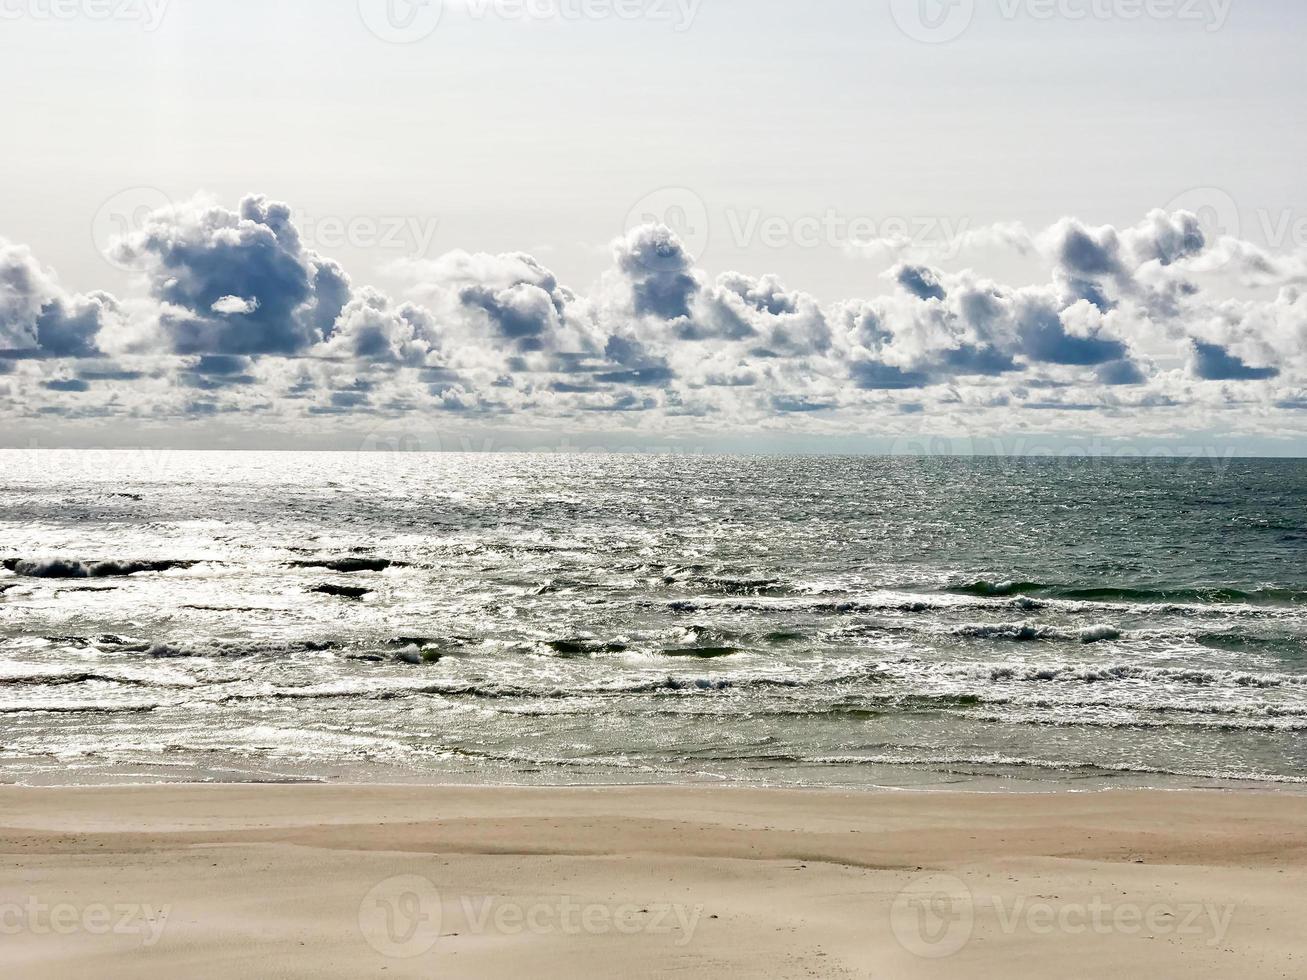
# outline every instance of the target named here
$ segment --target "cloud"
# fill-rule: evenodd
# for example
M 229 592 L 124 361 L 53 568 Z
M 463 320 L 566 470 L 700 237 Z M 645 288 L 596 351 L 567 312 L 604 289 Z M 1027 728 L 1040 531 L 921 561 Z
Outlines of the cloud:
M 164 305 L 157 324 L 166 345 L 177 354 L 296 355 L 327 339 L 348 298 L 348 279 L 337 266 L 303 247 L 288 206 L 257 195 L 242 199 L 237 212 L 196 200 L 151 214 L 141 230 L 120 240 L 114 248 L 115 257 L 145 274 L 151 294 Z
M 757 278 L 735 272 L 728 272 L 718 277 L 716 285 L 723 292 L 738 298 L 744 305 L 755 311 L 776 316 L 797 313 L 802 298 L 796 293 L 787 290 L 779 278 L 773 275 L 767 275 Z
M 1023 352 L 1033 361 L 1064 365 L 1092 366 L 1126 358 L 1128 351 L 1123 342 L 1103 336 L 1098 308 L 1088 300 L 1081 300 L 1061 311 L 1042 297 L 1026 295 L 1022 297 L 1018 314 L 1019 324 L 1018 330 Z
M 1046 276 L 1032 284 L 1007 284 L 946 262 L 898 261 L 861 296 L 826 303 L 774 275 L 728 271 L 714 277 L 696 264 L 674 232 L 658 224 L 637 227 L 610 244 L 612 265 L 589 290 L 573 291 L 532 254 L 454 251 L 435 259 L 397 263 L 391 270 L 407 284 L 401 297 L 352 283 L 337 263 L 305 247 L 285 205 L 252 195 L 232 210 L 202 199 L 157 212 L 114 248 L 140 278 L 132 294 L 71 293 L 22 246 L 0 243 L 0 415 L 8 419 L 257 419 L 259 427 L 335 425 L 338 417 L 451 415 L 497 424 L 746 429 L 847 431 L 932 423 L 1010 425 L 1021 407 L 1041 414 L 1041 425 L 1106 426 L 1220 425 L 1282 413 L 1281 428 L 1299 425 L 1307 371 L 1307 294 L 1294 278 L 1303 261 L 1296 253 L 1272 254 L 1235 240 L 1208 241 L 1193 214 L 1156 211 L 1121 229 L 1065 218 L 1036 236 L 1017 226 L 994 226 L 991 240 L 1039 253 Z M 1215 255 L 1236 257 L 1237 275 L 1260 274 L 1253 292 L 1232 295 L 1211 282 Z
M 601 345 L 589 329 L 583 310 L 573 310 L 577 297 L 559 282 L 556 276 L 533 256 L 525 253 L 490 254 L 455 251 L 435 260 L 400 263 L 396 270 L 412 283 L 412 295 L 431 306 L 443 332 L 459 341 L 481 347 L 487 352 L 498 348 L 515 355 L 593 351 Z
M 1104 363 L 1099 366 L 1096 372 L 1096 376 L 1101 383 L 1108 386 L 1124 386 L 1144 384 L 1147 380 L 1147 373 L 1136 363 L 1126 359 L 1122 359 Z
M 1169 214 L 1162 209 L 1153 210 L 1140 224 L 1125 232 L 1124 239 L 1133 252 L 1137 262 L 1156 261 L 1165 266 L 1197 256 L 1203 252 L 1208 243 L 1198 217 L 1192 213 L 1183 211 Z
M 667 226 L 650 224 L 637 227 L 626 236 L 613 242 L 613 253 L 617 268 L 629 286 L 633 311 L 636 316 L 651 316 L 669 320 L 690 316 L 692 299 L 701 287 L 691 259 L 677 236 Z
M 245 299 L 234 296 L 228 296 L 220 299 L 213 304 L 212 308 L 213 312 L 228 315 L 249 315 L 258 309 L 259 304 L 257 299 Z
M 900 286 L 921 300 L 944 300 L 947 296 L 940 282 L 938 274 L 929 267 L 903 264 L 892 271 L 893 278 Z
M 402 364 L 423 365 L 439 343 L 436 325 L 431 314 L 417 305 L 406 303 L 397 305 L 382 293 L 366 287 L 343 310 L 334 327 L 331 339 L 320 348 L 325 355 L 398 365 Z
M 5 352 L 35 357 L 84 357 L 98 354 L 97 339 L 100 332 L 121 313 L 118 303 L 109 293 L 97 292 L 87 295 L 70 294 L 59 286 L 53 274 L 39 265 L 28 249 L 0 238 L 0 357 Z
M 805 311 L 812 311 L 816 305 L 811 298 L 786 289 L 777 276 L 769 275 L 757 279 L 735 271 L 720 275 L 712 287 L 699 293 L 691 317 L 677 324 L 676 332 L 679 339 L 690 341 L 710 340 L 768 342 L 768 337 L 782 347 L 792 347 L 786 325 L 796 325 L 798 321 L 790 318 L 805 319 Z
M 1115 306 L 1117 296 L 1129 289 L 1130 273 L 1122 254 L 1121 234 L 1111 226 L 1091 228 L 1074 219 L 1064 219 L 1047 232 L 1044 239 L 1054 258 L 1056 276 L 1068 305 L 1084 299 L 1105 312 Z

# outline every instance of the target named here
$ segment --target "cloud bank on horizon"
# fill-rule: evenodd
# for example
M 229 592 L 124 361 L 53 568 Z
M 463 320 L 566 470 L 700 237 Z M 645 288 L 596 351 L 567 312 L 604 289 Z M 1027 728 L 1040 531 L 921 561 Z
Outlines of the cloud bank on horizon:
M 1018 285 L 995 282 L 968 268 L 952 272 L 921 261 L 900 262 L 868 282 L 868 297 L 825 304 L 769 275 L 705 274 L 671 229 L 643 224 L 612 243 L 612 268 L 584 293 L 568 288 L 533 255 L 456 253 L 397 265 L 409 287 L 401 298 L 355 283 L 337 263 L 304 246 L 287 205 L 250 195 L 234 211 L 202 198 L 157 211 L 112 247 L 112 260 L 133 270 L 141 284 L 135 295 L 71 294 L 28 248 L 0 239 L 0 418 L 166 424 L 224 417 L 247 427 L 292 430 L 336 417 L 369 420 L 447 416 L 526 425 L 745 433 L 765 429 L 815 433 L 1039 429 L 1132 433 L 1206 430 L 1296 436 L 1307 428 L 1307 254 L 1272 253 L 1234 237 L 1210 238 L 1192 213 L 1155 211 L 1130 228 L 1091 227 L 1068 217 L 1037 234 L 1004 224 L 995 237 L 1046 260 L 1048 282 Z M 1232 279 L 1241 285 L 1243 297 L 1218 287 Z

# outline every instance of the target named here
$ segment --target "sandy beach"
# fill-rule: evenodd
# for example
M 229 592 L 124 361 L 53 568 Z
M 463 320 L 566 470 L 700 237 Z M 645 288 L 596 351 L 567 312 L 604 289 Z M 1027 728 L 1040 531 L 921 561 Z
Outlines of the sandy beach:
M 902 977 L 1025 977 L 1115 975 L 1170 977 L 1298 977 L 1307 969 L 1307 800 L 1290 794 L 1121 792 L 1026 795 L 795 792 L 705 788 L 551 789 L 337 786 L 172 786 L 87 789 L 0 788 L 0 828 L 6 860 L 0 875 L 0 925 L 5 973 L 23 977 L 564 977 L 581 976 Z

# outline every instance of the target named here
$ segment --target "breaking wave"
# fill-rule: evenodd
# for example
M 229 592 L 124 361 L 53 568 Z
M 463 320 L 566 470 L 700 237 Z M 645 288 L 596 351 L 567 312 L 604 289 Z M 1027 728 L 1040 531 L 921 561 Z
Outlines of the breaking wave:
M 23 577 L 53 579 L 79 579 L 125 577 L 145 573 L 160 573 L 178 569 L 189 569 L 197 562 L 174 560 L 150 561 L 136 561 L 116 560 L 88 562 L 56 558 L 42 560 L 6 559 L 1 563 L 5 569 Z
M 1074 642 L 1089 644 L 1121 639 L 1122 631 L 1113 627 L 1102 625 L 1076 630 L 1069 630 L 1046 626 L 1023 624 L 983 624 L 962 626 L 954 631 L 955 635 L 963 638 L 1008 640 L 1018 642 L 1051 641 Z
M 1028 596 L 1078 601 L 1094 601 L 1114 603 L 1160 603 L 1225 604 L 1307 604 L 1307 591 L 1278 588 L 1247 590 L 1220 587 L 1202 588 L 1185 587 L 1153 589 L 1110 586 L 1083 587 L 1023 581 L 998 581 L 980 580 L 948 587 L 946 591 L 953 594 L 992 598 Z

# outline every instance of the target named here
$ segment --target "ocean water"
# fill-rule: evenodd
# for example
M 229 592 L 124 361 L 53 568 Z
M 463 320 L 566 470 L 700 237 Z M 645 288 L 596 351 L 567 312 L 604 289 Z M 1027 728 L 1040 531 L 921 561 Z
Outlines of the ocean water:
M 1296 461 L 1167 461 L 546 455 L 0 452 L 0 781 L 79 783 L 199 779 L 582 783 L 702 781 L 747 784 L 1042 789 L 1124 786 L 1255 785 L 1292 789 L 1307 780 L 1307 464 Z

